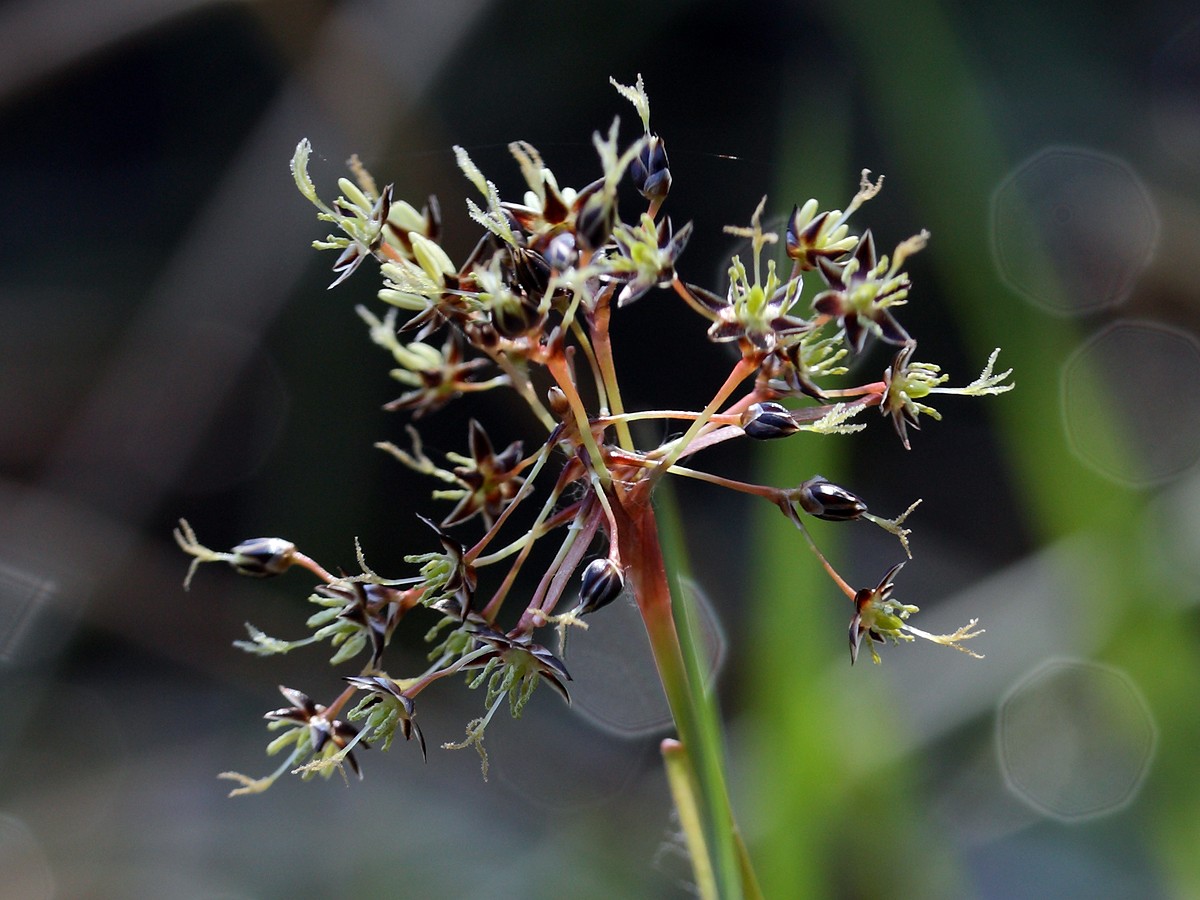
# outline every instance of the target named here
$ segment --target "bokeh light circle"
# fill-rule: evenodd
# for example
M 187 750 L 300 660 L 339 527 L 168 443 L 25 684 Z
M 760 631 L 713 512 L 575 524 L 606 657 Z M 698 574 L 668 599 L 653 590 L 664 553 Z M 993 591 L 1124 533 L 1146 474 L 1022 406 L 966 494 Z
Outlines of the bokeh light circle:
M 1121 320 L 1104 327 L 1081 346 L 1064 363 L 1061 376 L 1061 410 L 1063 425 L 1072 451 L 1086 465 L 1115 482 L 1134 487 L 1154 486 L 1178 476 L 1200 460 L 1200 342 L 1187 333 L 1150 320 Z
M 500 711 L 488 726 L 485 747 L 488 754 L 490 774 L 523 802 L 546 809 L 585 809 L 602 805 L 625 791 L 645 768 L 648 756 L 645 744 L 623 739 L 620 735 L 599 733 L 587 722 L 582 720 L 552 691 L 539 686 L 520 719 L 512 719 L 507 708 Z
M 1156 741 L 1156 726 L 1145 699 L 1129 677 L 1119 669 L 1087 661 L 1054 659 L 1037 668 L 1011 690 L 999 706 L 996 728 L 999 763 L 1010 792 L 1043 815 L 1063 821 L 1078 822 L 1110 814 L 1132 802 L 1151 767 Z
M 993 193 L 990 224 L 994 262 L 1005 284 L 1039 308 L 1058 315 L 1081 315 L 1118 304 L 1126 299 L 1152 255 L 1159 231 L 1158 214 L 1145 187 L 1124 161 L 1086 148 L 1048 147 L 1022 163 L 1005 178 Z
M 644 626 L 632 597 L 627 592 L 602 610 L 587 617 L 588 630 L 569 632 L 564 659 L 574 680 L 569 685 L 573 710 L 604 731 L 630 738 L 662 734 L 671 724 L 671 715 L 650 649 Z M 692 581 L 684 579 L 684 584 L 696 612 L 710 672 L 717 673 L 723 663 L 726 643 L 715 613 L 707 596 Z

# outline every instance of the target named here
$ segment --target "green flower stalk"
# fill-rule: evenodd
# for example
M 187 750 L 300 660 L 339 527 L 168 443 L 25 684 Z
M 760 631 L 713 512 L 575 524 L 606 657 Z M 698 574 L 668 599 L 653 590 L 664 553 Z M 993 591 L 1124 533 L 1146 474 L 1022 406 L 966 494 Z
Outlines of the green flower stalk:
M 385 407 L 421 421 L 468 394 L 509 391 L 527 404 L 535 434 L 501 448 L 491 442 L 482 420 L 470 420 L 465 452 L 430 458 L 410 424 L 411 447 L 376 445 L 437 484 L 431 500 L 452 504 L 430 528 L 429 543 L 404 557 L 411 570 L 389 578 L 374 572 L 358 552 L 359 574 L 332 574 L 283 538 L 255 538 L 224 552 L 205 548 L 182 520 L 175 538 L 192 558 L 185 586 L 201 562 L 224 562 L 240 574 L 265 577 L 299 567 L 317 579 L 307 637 L 274 639 L 250 625 L 240 648 L 263 657 L 328 642 L 334 665 L 357 665 L 340 694 L 325 706 L 292 688 L 281 689 L 293 706 L 266 714 L 272 728 L 285 730 L 269 750 L 290 752 L 277 772 L 260 780 L 230 773 L 242 794 L 262 791 L 285 772 L 328 775 L 346 764 L 359 774 L 355 748 L 389 747 L 397 731 L 425 751 L 416 700 L 437 683 L 459 675 L 482 695 L 483 711 L 448 748 L 476 748 L 486 777 L 485 728 L 504 705 L 516 717 L 541 683 L 570 702 L 565 637 L 628 591 L 641 614 L 676 730 L 662 750 L 702 896 L 758 896 L 754 878 L 731 808 L 711 686 L 696 658 L 684 601 L 672 592 L 655 503 L 662 478 L 685 477 L 774 503 L 795 526 L 851 606 L 851 662 L 865 640 L 875 663 L 878 645 L 920 638 L 978 655 L 961 645 L 979 634 L 974 622 L 950 635 L 932 635 L 909 624 L 918 608 L 892 599 L 897 564 L 874 588 L 855 590 L 825 558 L 807 530 L 805 517 L 874 524 L 895 535 L 910 557 L 906 520 L 917 504 L 892 519 L 871 513 L 864 498 L 813 473 L 798 473 L 792 487 L 755 484 L 706 470 L 693 460 L 725 440 L 783 440 L 803 431 L 842 437 L 867 427 L 862 414 L 872 408 L 891 419 L 905 448 L 920 416 L 941 417 L 927 402 L 933 394 L 990 395 L 1010 390 L 1009 372 L 994 374 L 995 352 L 976 382 L 952 389 L 936 364 L 912 362 L 916 342 L 895 316 L 912 291 L 903 263 L 929 241 L 924 231 L 879 256 L 870 231 L 854 232 L 849 217 L 883 187 L 866 173 L 847 210 L 823 210 L 815 200 L 795 205 L 783 240 L 762 226 L 766 197 L 752 213 L 749 225 L 725 228 L 750 242 L 750 257 L 729 260 L 727 284 L 709 288 L 682 279 L 693 222 L 677 228 L 662 212 L 673 186 L 665 140 L 650 129 L 650 102 L 640 76 L 634 85 L 612 84 L 637 111 L 643 133 L 623 146 L 618 121 L 592 139 L 600 161 L 596 179 L 580 188 L 562 187 L 538 151 L 523 141 L 509 146 L 528 188 L 519 202 L 505 200 L 463 148 L 454 148 L 456 161 L 479 198 L 466 200 L 466 213 L 482 230 L 476 247 L 459 263 L 441 242 L 441 210 L 433 198 L 419 211 L 377 184 L 355 158 L 335 200 L 325 203 L 308 173 L 310 143 L 301 140 L 291 164 L 297 188 L 336 232 L 313 246 L 336 252 L 334 286 L 370 262 L 378 268 L 383 314 L 360 308 L 372 342 L 388 354 L 404 393 Z M 634 302 L 679 302 L 708 321 L 708 339 L 737 348 L 738 358 L 701 409 L 629 409 L 624 399 L 609 326 L 614 313 Z M 421 627 L 431 648 L 424 671 L 393 675 L 387 650 L 395 632 Z M 893 360 L 875 381 L 847 382 L 847 358 L 863 353 L 873 338 L 895 348 Z M 678 436 L 647 445 L 635 440 L 633 424 L 647 420 Z M 631 220 L 621 216 L 620 188 L 627 180 L 646 203 Z M 541 637 L 558 631 L 557 652 Z M 551 552 L 532 555 L 533 547 L 548 540 Z

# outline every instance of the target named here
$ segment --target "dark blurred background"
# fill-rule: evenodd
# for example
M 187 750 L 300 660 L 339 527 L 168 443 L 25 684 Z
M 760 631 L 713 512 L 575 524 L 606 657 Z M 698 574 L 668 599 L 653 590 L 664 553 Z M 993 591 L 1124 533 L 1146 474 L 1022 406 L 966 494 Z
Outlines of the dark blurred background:
M 847 204 L 865 167 L 888 176 L 883 193 L 854 217 L 887 249 L 924 226 L 933 240 L 909 268 L 917 287 L 902 317 L 926 358 L 968 383 L 997 345 L 1019 388 L 983 401 L 943 397 L 906 453 L 883 420 L 862 434 L 712 454 L 712 469 L 787 485 L 819 472 L 852 488 L 885 516 L 923 496 L 898 596 L 925 609 L 916 624 L 940 632 L 980 617 L 982 662 L 925 644 L 885 649 L 883 666 L 848 665 L 846 606 L 782 515 L 709 489 L 678 489 L 695 581 L 720 673 L 736 806 L 768 897 L 1200 897 L 1199 709 L 1200 407 L 1200 22 L 1194 4 L 1161 0 L 1114 18 L 1091 4 L 677 2 L 265 2 L 12 0 L 0 6 L 0 192 L 7 200 L 0 307 L 0 895 L 7 897 L 686 897 L 688 879 L 656 753 L 665 715 L 635 618 L 622 608 L 571 642 L 576 701 L 570 710 L 542 690 L 519 722 L 496 719 L 487 784 L 472 752 L 366 751 L 364 782 L 280 780 L 266 796 L 228 799 L 218 771 L 270 772 L 261 713 L 280 705 L 277 683 L 331 696 L 339 681 L 319 648 L 261 661 L 231 648 L 247 620 L 274 635 L 300 636 L 310 584 L 300 574 L 255 584 L 209 566 L 184 593 L 185 559 L 170 538 L 180 515 L 218 549 L 261 534 L 287 537 L 326 566 L 353 569 L 356 535 L 376 571 L 406 575 L 403 555 L 432 549 L 413 513 L 437 511 L 424 484 L 370 445 L 404 440 L 403 419 L 379 409 L 400 392 L 353 310 L 378 288 L 367 270 L 328 294 L 330 256 L 309 249 L 324 232 L 286 167 L 300 137 L 313 140 L 312 174 L 328 199 L 352 152 L 409 202 L 440 196 L 449 246 L 461 258 L 475 239 L 450 145 L 460 143 L 509 196 L 520 184 L 505 145 L 518 138 L 537 145 L 563 185 L 583 185 L 598 171 L 589 136 L 619 114 L 628 138 L 638 121 L 607 82 L 644 76 L 676 180 L 667 209 L 697 230 L 680 266 L 686 278 L 720 290 L 732 244 L 721 226 L 746 221 L 764 192 L 773 217 L 813 195 L 827 208 Z M 730 361 L 672 295 L 660 294 L 622 311 L 615 328 L 629 406 L 696 406 L 710 396 Z M 899 556 L 895 540 L 864 525 L 817 526 L 815 535 L 851 581 L 871 585 Z M 462 450 L 468 416 L 486 417 L 497 445 L 522 436 L 517 408 L 463 405 L 425 421 L 430 450 Z M 421 720 L 432 745 L 458 739 L 483 698 L 449 683 L 422 698 Z M 418 671 L 422 649 L 412 641 L 389 669 Z M 872 378 L 888 359 L 877 347 L 858 364 Z

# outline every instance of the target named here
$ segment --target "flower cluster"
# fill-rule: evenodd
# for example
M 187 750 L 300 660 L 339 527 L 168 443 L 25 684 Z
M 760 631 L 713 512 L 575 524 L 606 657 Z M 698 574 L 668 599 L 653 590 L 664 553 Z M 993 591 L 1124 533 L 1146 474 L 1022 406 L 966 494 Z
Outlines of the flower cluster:
M 938 366 L 912 361 L 917 344 L 895 316 L 912 289 L 904 265 L 929 239 L 924 231 L 880 256 L 870 230 L 855 233 L 848 218 L 883 187 L 863 172 L 860 188 L 845 210 L 823 210 L 814 199 L 793 208 L 783 240 L 762 226 L 766 197 L 751 214 L 749 224 L 725 230 L 748 241 L 749 255 L 729 260 L 727 285 L 718 291 L 684 280 L 678 271 L 693 228 L 661 214 L 673 184 L 664 140 L 650 128 L 649 101 L 640 78 L 631 86 L 612 83 L 640 117 L 643 133 L 622 145 L 618 121 L 592 139 L 600 164 L 596 179 L 578 188 L 562 187 L 535 147 L 520 141 L 509 146 L 528 188 L 519 201 L 505 200 L 463 148 L 454 148 L 457 163 L 478 196 L 465 204 L 482 235 L 459 263 L 442 244 L 440 207 L 431 199 L 421 211 L 378 186 L 355 159 L 335 201 L 323 202 L 308 172 L 310 145 L 302 140 L 291 163 L 297 188 L 338 232 L 313 246 L 336 251 L 334 285 L 369 261 L 378 265 L 384 315 L 360 309 L 373 342 L 389 354 L 405 392 L 386 407 L 422 419 L 467 393 L 510 391 L 526 403 L 541 435 L 498 448 L 479 421 L 470 420 L 466 454 L 447 453 L 443 464 L 430 458 L 410 425 L 411 447 L 379 444 L 404 464 L 440 484 L 432 499 L 453 504 L 431 528 L 431 546 L 405 558 L 414 571 L 394 580 L 374 573 L 359 554 L 360 573 L 333 575 L 281 539 L 256 539 L 219 553 L 201 545 L 184 521 L 175 536 L 194 562 L 226 562 L 238 573 L 265 577 L 299 565 L 318 579 L 308 636 L 288 642 L 254 629 L 240 647 L 263 656 L 328 641 L 335 665 L 361 658 L 361 669 L 326 707 L 291 689 L 282 689 L 293 706 L 266 714 L 273 725 L 290 728 L 271 748 L 293 748 L 285 767 L 267 779 L 240 778 L 243 791 L 264 788 L 286 768 L 326 774 L 345 760 L 357 772 L 352 748 L 389 745 L 396 731 L 425 747 L 416 719 L 416 699 L 439 680 L 462 674 L 470 687 L 484 687 L 483 714 L 468 725 L 466 739 L 443 747 L 475 746 L 483 759 L 483 730 L 506 698 L 514 716 L 543 682 L 569 702 L 567 665 L 536 634 L 541 629 L 580 626 L 626 591 L 641 607 L 649 629 L 662 627 L 646 589 L 654 534 L 651 495 L 657 481 L 670 474 L 757 496 L 775 504 L 799 529 L 852 607 L 851 662 L 865 635 L 876 663 L 875 643 L 919 637 L 956 647 L 979 633 L 970 627 L 946 636 L 931 635 L 907 624 L 917 609 L 891 599 L 896 565 L 875 588 L 855 590 L 827 563 L 808 533 L 804 518 L 872 522 L 896 535 L 908 555 L 907 511 L 893 519 L 873 515 L 861 497 L 816 475 L 787 487 L 748 483 L 694 467 L 690 461 L 708 447 L 733 439 L 773 440 L 805 432 L 847 434 L 865 427 L 860 416 L 872 409 L 891 419 L 905 447 L 920 415 L 940 417 L 927 402 L 933 394 L 995 395 L 1011 388 L 990 357 L 981 377 L 964 388 L 948 388 Z M 708 338 L 737 348 L 737 360 L 703 409 L 628 409 L 623 399 L 609 326 L 613 312 L 664 288 L 709 322 Z M 384 668 L 393 632 L 409 617 L 423 618 L 432 650 L 425 671 L 399 678 Z M 894 358 L 876 380 L 847 384 L 848 359 L 863 352 L 872 338 L 894 348 Z M 558 540 L 550 562 L 526 588 L 522 573 L 536 543 Z M 634 422 L 672 423 L 673 436 L 647 446 L 635 440 Z M 619 197 L 635 190 L 645 203 L 632 220 L 621 216 Z M 362 695 L 343 721 L 334 718 L 357 693 Z

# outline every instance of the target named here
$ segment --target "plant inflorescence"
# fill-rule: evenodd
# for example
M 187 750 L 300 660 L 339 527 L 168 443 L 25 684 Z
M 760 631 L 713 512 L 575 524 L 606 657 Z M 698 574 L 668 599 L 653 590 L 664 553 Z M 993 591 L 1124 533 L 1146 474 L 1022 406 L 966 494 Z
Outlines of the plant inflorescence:
M 616 122 L 592 139 L 600 161 L 599 177 L 579 190 L 561 186 L 534 146 L 518 141 L 509 147 L 528 188 L 520 202 L 505 201 L 463 148 L 454 148 L 458 166 L 479 195 L 465 205 L 483 234 L 465 260 L 454 262 L 441 243 L 441 214 L 433 198 L 420 211 L 377 184 L 355 158 L 335 201 L 323 202 L 308 172 L 310 143 L 301 140 L 291 164 L 297 187 L 336 231 L 314 247 L 336 251 L 334 286 L 369 261 L 380 268 L 385 314 L 359 308 L 373 342 L 389 355 L 404 393 L 386 406 L 419 421 L 466 394 L 501 391 L 518 394 L 541 427 L 536 439 L 497 447 L 480 421 L 470 420 L 465 453 L 431 459 L 411 424 L 408 446 L 378 445 L 405 465 L 439 483 L 432 497 L 453 505 L 438 522 L 428 518 L 429 546 L 405 558 L 413 570 L 397 579 L 374 573 L 359 551 L 357 575 L 332 574 L 281 538 L 254 539 L 221 553 L 203 547 L 184 521 L 175 535 L 194 563 L 222 560 L 244 575 L 269 576 L 300 566 L 318 579 L 306 638 L 282 641 L 251 627 L 240 648 L 264 657 L 327 641 L 335 664 L 354 662 L 361 668 L 326 706 L 291 688 L 280 689 L 290 705 L 266 714 L 280 732 L 269 751 L 291 750 L 275 774 L 258 780 L 235 774 L 239 793 L 260 792 L 285 771 L 328 774 L 344 762 L 359 771 L 352 750 L 367 741 L 387 747 L 397 733 L 426 747 L 415 716 L 417 699 L 432 685 L 457 674 L 484 691 L 483 711 L 451 747 L 476 747 L 482 758 L 486 725 L 504 704 L 517 716 L 539 683 L 568 697 L 569 670 L 544 636 L 581 626 L 625 592 L 641 611 L 684 748 L 697 739 L 687 709 L 698 691 L 682 667 L 651 497 L 664 476 L 694 479 L 772 502 L 793 523 L 850 603 L 849 647 L 853 663 L 864 643 L 876 663 L 881 644 L 923 638 L 975 655 L 965 642 L 979 634 L 974 621 L 950 635 L 932 635 L 909 624 L 917 608 L 892 598 L 898 563 L 873 587 L 856 589 L 840 576 L 812 541 L 804 519 L 866 520 L 896 535 L 908 556 L 907 511 L 892 519 L 871 514 L 863 498 L 815 474 L 784 487 L 742 481 L 696 467 L 701 451 L 728 440 L 778 440 L 803 432 L 842 436 L 862 429 L 871 412 L 890 418 L 905 448 L 922 415 L 941 418 L 929 403 L 936 394 L 988 395 L 1008 391 L 1007 372 L 994 374 L 995 352 L 975 382 L 953 389 L 937 365 L 914 361 L 916 343 L 897 317 L 912 287 L 904 264 L 928 242 L 923 231 L 881 255 L 870 230 L 854 231 L 848 219 L 883 187 L 866 172 L 846 209 L 822 210 L 815 199 L 792 208 L 783 237 L 763 227 L 764 197 L 745 226 L 725 228 L 749 247 L 728 262 L 728 284 L 715 291 L 684 279 L 680 260 L 693 230 L 661 214 L 673 183 L 664 140 L 650 128 L 649 102 L 640 77 L 634 86 L 612 84 L 637 110 L 643 132 L 622 146 Z M 708 321 L 708 339 L 736 348 L 736 360 L 701 409 L 630 409 L 623 398 L 609 327 L 613 314 L 654 292 L 653 302 L 675 301 Z M 429 666 L 403 677 L 384 668 L 392 635 L 411 618 L 428 631 Z M 876 380 L 848 384 L 848 362 L 873 339 L 894 348 L 893 359 Z M 541 542 L 557 543 L 531 591 L 518 576 Z M 644 202 L 636 219 L 619 214 L 619 195 L 631 185 Z M 652 432 L 671 436 L 647 444 L 636 439 Z

